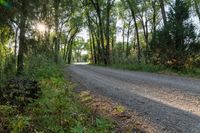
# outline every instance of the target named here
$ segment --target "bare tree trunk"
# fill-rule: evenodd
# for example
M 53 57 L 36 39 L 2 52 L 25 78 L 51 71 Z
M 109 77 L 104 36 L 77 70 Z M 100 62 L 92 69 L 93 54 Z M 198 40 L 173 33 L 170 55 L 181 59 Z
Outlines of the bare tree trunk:
M 90 29 L 90 34 L 91 38 L 90 38 L 92 43 L 93 51 L 91 48 L 91 52 L 93 52 L 93 61 L 96 65 L 97 63 L 97 55 L 96 51 L 95 40 L 93 31 L 90 18 L 88 11 L 87 13 L 88 25 L 89 31 Z
M 19 43 L 18 57 L 17 64 L 17 75 L 21 75 L 23 73 L 24 67 L 24 56 L 26 45 L 25 39 L 25 35 L 26 29 L 25 29 L 27 17 L 27 13 L 26 8 L 27 8 L 28 0 L 27 2 L 26 0 L 22 2 L 21 14 L 20 19 L 20 25 L 19 29 L 20 27 Z
M 122 49 L 124 53 L 125 50 L 125 21 L 123 25 L 122 38 L 123 36 Z
M 91 0 L 92 3 L 96 11 L 98 18 L 99 21 L 98 22 L 99 30 L 100 34 L 100 38 L 102 50 L 102 58 L 105 65 L 107 65 L 108 61 L 107 63 L 106 55 L 105 52 L 106 54 L 104 43 L 104 34 L 103 27 L 104 29 L 103 24 L 102 18 L 101 11 L 100 7 L 99 2 L 98 0 L 97 1 Z
M 94 58 L 94 63 L 97 64 L 97 59 L 96 50 L 95 41 L 93 33 L 91 34 L 92 36 L 92 40 L 93 46 Z
M 95 34 L 96 44 L 97 42 L 97 50 L 98 48 L 97 52 L 98 50 L 97 59 L 97 63 L 100 63 L 102 53 L 101 55 L 101 53 L 100 40 L 98 37 L 100 36 Z M 97 33 L 98 33 L 98 32 L 97 31 Z
M 153 37 L 155 37 L 156 31 L 156 0 L 155 0 L 153 1 L 152 1 L 153 15 Z
M 129 43 L 130 31 L 131 21 L 129 21 L 127 35 L 127 40 L 126 53 L 126 57 L 130 56 L 129 55 Z
M 92 39 L 91 39 L 91 35 L 90 35 L 90 38 L 89 38 L 89 44 L 90 44 L 91 59 L 92 58 L 92 62 L 94 62 L 93 45 L 92 45 Z M 91 34 L 91 33 L 90 33 Z
M 111 6 L 111 0 L 107 0 L 107 4 L 106 19 L 106 43 L 107 41 L 106 48 L 106 52 L 107 64 L 110 64 L 110 12 L 112 4 Z
M 71 58 L 72 50 L 72 47 L 74 46 L 70 46 L 74 44 L 73 43 L 75 37 L 78 32 L 78 30 L 77 28 L 71 36 L 68 42 L 67 52 L 66 55 L 65 59 L 67 59 L 68 58 L 68 64 L 72 63 L 71 62 L 71 59 L 70 60 L 69 58 Z
M 19 28 L 17 26 L 15 33 L 15 40 L 14 53 L 14 58 L 15 62 L 14 60 L 15 64 L 15 68 L 17 64 L 17 46 L 18 38 L 18 34 Z
M 139 64 L 141 61 L 141 57 L 140 46 L 140 42 L 139 35 L 138 28 L 136 20 L 135 14 L 133 14 L 133 18 L 134 20 L 136 33 L 137 41 L 137 51 L 138 55 L 137 53 L 138 61 Z
M 161 11 L 164 24 L 165 27 L 167 23 L 167 21 L 165 9 L 164 1 L 163 0 L 159 0 L 160 4 Z
M 73 42 L 72 40 L 69 46 L 69 50 L 68 59 L 68 64 L 71 64 L 72 52 Z
M 194 2 L 195 10 L 200 21 L 200 12 L 199 7 L 197 1 L 198 0 L 193 0 Z
M 115 39 L 114 34 L 112 34 L 112 52 L 114 48 Z
M 140 45 L 140 41 L 138 27 L 136 19 L 135 12 L 133 8 L 133 6 L 130 0 L 127 0 L 129 7 L 131 11 L 134 22 L 136 35 L 137 39 L 137 55 L 138 63 L 142 62 L 141 61 L 141 56 Z
M 58 63 L 59 48 L 59 37 L 58 39 L 59 35 L 59 30 L 58 32 L 59 26 L 59 17 L 58 19 L 59 15 L 59 10 L 60 0 L 54 0 L 55 15 L 54 17 L 55 21 L 55 33 L 56 33 L 54 42 L 55 44 L 55 62 Z

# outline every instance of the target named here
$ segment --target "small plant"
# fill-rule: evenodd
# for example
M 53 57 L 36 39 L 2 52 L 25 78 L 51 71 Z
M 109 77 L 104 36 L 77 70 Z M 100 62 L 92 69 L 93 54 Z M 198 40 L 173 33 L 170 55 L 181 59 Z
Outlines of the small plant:
M 80 103 L 78 98 L 73 92 L 74 85 L 71 83 L 65 80 L 62 69 L 63 69 L 63 64 L 56 64 L 51 61 L 47 60 L 42 56 L 38 57 L 34 57 L 31 63 L 27 69 L 27 78 L 14 79 L 7 83 L 7 87 L 10 92 L 6 93 L 8 91 L 3 91 L 6 94 L 2 94 L 4 103 L 0 103 L 0 130 L 14 133 L 21 133 L 25 132 L 34 133 L 38 133 L 42 132 L 46 133 L 50 132 L 61 133 L 69 132 L 70 133 L 94 133 L 99 132 L 106 133 L 112 131 L 112 123 L 107 120 L 100 117 L 93 123 L 93 118 L 90 110 L 85 107 Z M 16 107 L 23 105 L 23 111 L 21 111 Z

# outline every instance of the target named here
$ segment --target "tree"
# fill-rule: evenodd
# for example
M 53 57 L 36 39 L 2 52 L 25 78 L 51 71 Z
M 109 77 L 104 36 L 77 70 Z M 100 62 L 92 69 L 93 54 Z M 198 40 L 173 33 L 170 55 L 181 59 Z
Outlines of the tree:
M 17 67 L 17 74 L 20 75 L 23 73 L 24 67 L 24 57 L 26 45 L 25 39 L 26 27 L 26 23 L 28 15 L 28 13 L 27 15 L 28 9 L 29 1 L 22 1 L 22 4 L 20 14 L 21 18 L 20 16 L 20 27 L 19 25 L 20 29 L 19 42 L 18 60 Z
M 200 8 L 198 7 L 200 7 L 199 3 L 200 5 L 200 1 L 198 0 L 193 0 L 194 8 L 199 19 L 200 21 Z
M 167 19 L 165 9 L 164 1 L 163 0 L 159 0 L 161 11 L 164 25 L 166 26 L 167 22 Z
M 102 57 L 105 65 L 109 64 L 108 63 L 107 59 L 106 58 L 106 54 L 104 42 L 104 28 L 103 23 L 102 12 L 100 4 L 100 1 L 96 0 L 91 0 L 91 2 L 97 14 L 98 20 L 98 27 L 97 27 L 99 31 L 100 35 L 99 33 L 100 37 L 100 40 L 102 49 L 101 53 L 102 51 Z
M 166 26 L 157 33 L 158 36 L 156 38 L 157 42 L 154 47 L 155 49 L 159 54 L 160 62 L 161 64 L 165 64 L 166 66 L 170 66 L 174 68 L 184 68 L 188 58 L 192 56 L 192 52 L 195 46 L 196 49 L 198 44 L 196 39 L 196 35 L 194 31 L 194 27 L 192 23 L 188 22 L 189 16 L 189 4 L 186 2 L 182 0 L 176 0 L 168 15 L 169 20 Z
M 141 55 L 140 40 L 139 33 L 136 17 L 136 10 L 135 12 L 136 8 L 136 4 L 137 5 L 136 1 L 131 2 L 130 0 L 126 0 L 128 4 L 131 11 L 134 23 L 135 27 L 135 30 L 137 38 L 137 55 L 138 63 L 142 62 L 141 61 Z
M 106 44 L 107 42 L 106 47 L 106 54 L 107 64 L 110 64 L 110 19 L 111 9 L 114 4 L 115 0 L 107 0 L 106 6 L 107 4 L 106 9 Z

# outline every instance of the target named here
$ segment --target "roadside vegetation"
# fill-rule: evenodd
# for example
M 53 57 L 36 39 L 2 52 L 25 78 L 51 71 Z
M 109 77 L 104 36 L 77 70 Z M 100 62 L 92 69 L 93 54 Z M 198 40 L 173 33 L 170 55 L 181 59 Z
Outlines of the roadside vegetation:
M 6 85 L 1 87 L 1 91 L 4 89 L 5 91 L 1 92 L 1 96 L 0 107 L 0 132 L 11 132 L 15 133 L 30 132 L 42 132 L 46 133 L 51 132 L 62 132 L 81 133 L 85 132 L 89 133 L 102 132 L 111 132 L 113 128 L 113 124 L 109 121 L 92 113 L 87 107 L 80 103 L 80 101 L 76 95 L 73 92 L 74 85 L 68 81 L 64 78 L 63 69 L 63 64 L 56 64 L 52 61 L 46 59 L 45 56 L 36 56 L 38 57 L 33 57 L 30 63 L 25 76 L 21 77 L 16 77 L 9 81 L 4 84 Z
M 173 0 L 161 0 L 157 1 L 155 0 L 149 1 L 145 0 L 139 1 L 124 0 L 113 5 L 112 1 L 103 4 L 94 2 L 89 6 L 94 8 L 93 13 L 89 12 L 88 27 L 90 30 L 90 42 L 91 47 L 90 54 L 91 54 L 90 59 L 91 64 L 102 65 L 131 70 L 151 72 L 169 74 L 190 76 L 195 77 L 200 77 L 200 72 L 199 68 L 200 60 L 199 55 L 200 51 L 199 30 L 199 9 L 200 3 L 196 0 L 189 1 L 179 0 L 171 1 Z M 106 18 L 99 19 L 98 23 L 94 23 L 92 15 L 94 13 L 99 14 L 98 9 L 101 8 L 106 9 L 113 14 L 110 16 L 106 15 L 106 12 L 101 12 L 101 16 L 106 16 Z M 101 21 L 106 28 L 102 30 L 107 34 L 102 36 L 96 29 L 101 29 Z M 115 16 L 119 17 L 122 25 L 115 25 L 120 21 L 114 19 Z M 106 20 L 113 20 L 108 24 Z M 122 41 L 115 41 L 121 37 Z M 109 28 L 111 32 L 107 32 Z M 119 32 L 121 36 L 118 36 Z
M 163 73 L 175 73 L 196 76 L 200 76 L 200 40 L 199 36 L 200 4 L 199 0 L 105 0 L 0 0 L 0 132 L 73 132 L 77 133 L 88 132 L 112 132 L 112 124 L 103 118 L 93 117 L 92 112 L 81 105 L 73 92 L 73 85 L 64 79 L 62 70 L 64 64 L 70 64 L 74 62 L 89 61 L 93 64 L 97 65 L 102 64 L 113 67 L 134 70 Z
M 141 64 L 135 63 L 131 64 L 120 64 L 104 65 L 100 64 L 96 66 L 101 66 L 113 68 L 117 69 L 128 70 L 134 71 L 145 72 L 157 73 L 161 74 L 174 75 L 188 77 L 200 78 L 200 69 L 198 68 L 182 69 L 178 70 L 170 68 L 163 66 L 155 65 L 151 64 L 147 64 L 139 63 Z

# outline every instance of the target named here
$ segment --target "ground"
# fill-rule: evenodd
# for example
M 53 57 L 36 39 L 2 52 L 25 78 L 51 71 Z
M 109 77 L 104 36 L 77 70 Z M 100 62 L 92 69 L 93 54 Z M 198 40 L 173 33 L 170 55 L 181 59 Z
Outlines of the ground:
M 112 101 L 120 104 L 125 107 L 133 113 L 132 116 L 134 116 L 134 120 L 139 121 L 139 117 L 138 116 L 142 117 L 144 126 L 140 126 L 140 128 L 145 128 L 141 130 L 149 130 L 150 128 L 152 132 L 181 132 L 186 133 L 190 132 L 197 133 L 200 131 L 200 108 L 199 110 L 200 102 L 200 79 L 177 77 L 179 76 L 173 76 L 140 72 L 135 72 L 122 70 L 118 70 L 107 68 L 94 66 L 84 65 L 70 65 L 66 70 L 71 76 L 73 81 L 78 83 L 83 86 L 87 90 L 96 95 L 100 95 L 110 99 Z

